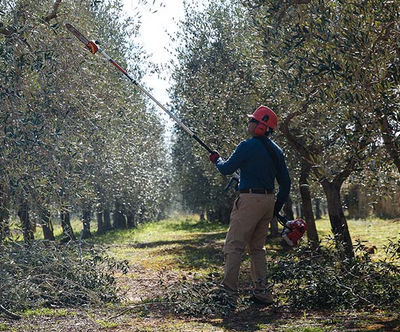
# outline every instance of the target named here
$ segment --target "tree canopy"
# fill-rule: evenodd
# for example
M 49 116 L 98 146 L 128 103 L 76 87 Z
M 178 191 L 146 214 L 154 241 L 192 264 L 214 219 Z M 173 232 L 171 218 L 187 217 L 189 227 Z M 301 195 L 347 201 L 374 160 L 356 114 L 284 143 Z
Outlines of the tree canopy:
M 139 221 L 158 217 L 166 209 L 166 200 L 164 179 L 167 167 L 166 151 L 163 139 L 163 125 L 143 96 L 114 68 L 83 49 L 82 45 L 65 27 L 65 23 L 70 22 L 88 36 L 97 36 L 101 41 L 101 45 L 122 67 L 127 67 L 139 81 L 150 66 L 141 46 L 134 43 L 132 37 L 140 32 L 138 21 L 122 15 L 122 4 L 121 0 L 99 1 L 46 1 L 36 2 L 19 0 L 13 2 L 1 1 L 0 63 L 1 151 L 0 171 L 1 215 L 0 223 L 6 220 L 10 211 L 30 209 L 39 220 L 43 210 L 58 210 L 64 206 L 81 207 L 87 205 L 101 209 L 118 209 L 126 215 L 133 214 Z

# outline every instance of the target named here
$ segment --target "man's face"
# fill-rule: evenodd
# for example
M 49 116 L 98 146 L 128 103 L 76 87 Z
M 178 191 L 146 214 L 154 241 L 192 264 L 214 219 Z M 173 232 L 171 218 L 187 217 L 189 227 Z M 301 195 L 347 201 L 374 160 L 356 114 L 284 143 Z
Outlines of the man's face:
M 256 136 L 255 133 L 255 128 L 256 128 L 258 123 L 257 120 L 251 119 L 250 119 L 248 123 L 248 132 L 252 137 L 255 136 Z

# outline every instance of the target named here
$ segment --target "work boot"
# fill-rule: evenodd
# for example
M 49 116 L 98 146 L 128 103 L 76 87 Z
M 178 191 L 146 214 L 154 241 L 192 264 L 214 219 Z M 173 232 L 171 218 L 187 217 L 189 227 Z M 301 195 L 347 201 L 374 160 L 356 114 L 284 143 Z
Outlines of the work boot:
M 254 290 L 251 297 L 250 298 L 251 301 L 257 304 L 266 305 L 272 305 L 274 301 L 273 300 L 273 295 L 269 288 L 267 288 L 261 291 L 259 290 Z

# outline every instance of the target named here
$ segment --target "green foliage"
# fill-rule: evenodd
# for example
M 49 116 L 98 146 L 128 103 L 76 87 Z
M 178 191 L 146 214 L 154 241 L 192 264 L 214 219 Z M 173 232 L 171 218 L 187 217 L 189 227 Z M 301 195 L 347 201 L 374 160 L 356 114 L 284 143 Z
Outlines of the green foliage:
M 306 151 L 297 150 L 311 165 L 319 178 L 334 178 L 345 169 L 358 172 L 365 170 L 359 182 L 364 183 L 369 179 L 387 180 L 385 176 L 391 176 L 395 166 L 399 167 L 397 150 L 399 126 L 397 121 L 399 98 L 392 92 L 398 88 L 399 55 L 397 51 L 392 51 L 399 43 L 397 28 L 399 24 L 398 1 L 339 1 L 333 2 L 315 1 L 295 2 L 288 4 L 279 0 L 265 0 L 253 2 L 243 1 L 253 20 L 261 46 L 264 64 L 264 88 L 268 93 L 268 98 L 275 104 L 280 115 L 290 123 L 290 131 L 296 142 L 306 146 Z M 384 140 L 386 149 L 382 149 Z
M 386 253 L 391 259 L 398 260 L 400 261 L 400 238 L 396 241 L 389 240 L 389 242 L 387 246 L 385 246 L 385 249 Z
M 180 43 L 176 50 L 177 62 L 173 72 L 174 84 L 171 96 L 174 107 L 181 118 L 211 147 L 219 151 L 222 156 L 228 157 L 240 141 L 246 138 L 246 114 L 251 113 L 258 105 L 252 89 L 258 76 L 253 69 L 253 49 L 249 40 L 251 33 L 249 24 L 236 1 L 219 1 L 209 3 L 204 9 L 188 4 L 185 9 L 185 20 L 180 23 L 180 29 L 176 37 Z M 187 137 L 186 133 L 177 130 L 173 150 L 173 157 L 177 184 L 183 198 L 184 207 L 197 213 L 207 212 L 209 219 L 227 223 L 234 196 L 232 192 L 224 192 L 223 189 L 230 179 L 221 176 L 207 158 L 207 153 L 195 142 Z
M 364 250 L 365 246 L 359 242 L 355 247 L 356 255 L 355 259 L 343 259 L 343 248 L 337 248 L 332 238 L 326 247 L 321 248 L 315 252 L 306 247 L 302 247 L 276 262 L 270 263 L 268 276 L 275 284 L 275 290 L 280 294 L 282 301 L 297 308 L 319 309 L 324 308 L 335 310 L 359 308 L 380 307 L 400 308 L 400 282 L 399 265 L 389 261 L 389 258 L 381 261 L 371 261 L 369 254 Z M 391 245 L 392 250 L 399 250 L 399 245 Z
M 136 216 L 137 222 L 145 221 L 160 216 L 166 208 L 167 195 L 164 180 L 167 167 L 166 151 L 163 140 L 163 125 L 148 106 L 145 99 L 124 76 L 112 66 L 108 66 L 98 57 L 86 52 L 83 46 L 65 27 L 65 23 L 71 22 L 89 38 L 100 39 L 103 48 L 123 67 L 128 69 L 139 81 L 151 65 L 147 63 L 143 49 L 132 41 L 138 33 L 140 22 L 136 19 L 125 17 L 122 12 L 122 0 L 96 1 L 63 1 L 55 16 L 47 21 L 46 16 L 54 7 L 53 0 L 37 1 L 18 0 L 13 2 L 1 1 L 1 8 L 6 8 L 0 17 L 4 29 L 0 30 L 0 172 L 0 224 L 23 203 L 27 205 L 35 222 L 39 224 L 43 209 L 52 209 L 58 210 L 67 205 L 80 208 L 84 204 L 100 210 L 113 208 L 114 202 L 118 200 L 121 212 Z
M 45 242 L 37 242 L 33 246 L 27 247 L 15 244 L 1 247 L 0 272 L 2 283 L 0 287 L 0 302 L 7 308 L 14 310 L 32 309 L 44 307 L 75 307 L 88 304 L 99 304 L 119 301 L 118 292 L 114 273 L 118 271 L 127 273 L 127 263 L 123 261 L 119 262 L 109 257 L 95 248 L 83 248 L 81 257 L 77 246 L 72 244 L 64 247 Z
M 6 331 L 11 332 L 15 331 L 14 329 L 10 328 L 10 326 L 6 324 L 0 323 L 0 331 Z

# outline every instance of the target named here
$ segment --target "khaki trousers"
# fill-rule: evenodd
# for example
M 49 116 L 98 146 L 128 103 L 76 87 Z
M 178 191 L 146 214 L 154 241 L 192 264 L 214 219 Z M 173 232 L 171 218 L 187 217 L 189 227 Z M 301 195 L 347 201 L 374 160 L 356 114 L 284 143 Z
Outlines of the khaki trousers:
M 266 261 L 264 248 L 269 224 L 273 216 L 274 204 L 275 198 L 273 194 L 250 194 L 243 193 L 237 198 L 234 204 L 230 217 L 230 224 L 223 249 L 225 261 L 225 267 L 223 285 L 234 292 L 238 291 L 238 283 L 239 273 L 242 255 L 247 247 L 251 260 L 251 274 L 253 283 L 255 290 L 265 290 L 266 286 Z

